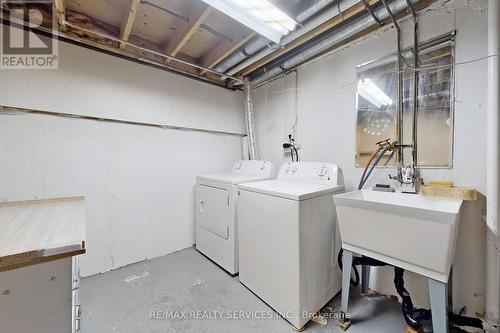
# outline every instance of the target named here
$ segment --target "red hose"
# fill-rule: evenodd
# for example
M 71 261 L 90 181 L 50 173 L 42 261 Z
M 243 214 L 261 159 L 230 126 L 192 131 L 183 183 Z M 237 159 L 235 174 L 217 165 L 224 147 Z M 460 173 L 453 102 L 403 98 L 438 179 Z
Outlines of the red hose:
M 373 160 L 380 150 L 382 148 L 377 148 L 377 149 L 373 151 L 371 156 L 365 168 L 361 177 L 360 182 L 358 186 L 358 190 L 361 190 L 361 185 L 362 187 L 363 180 L 370 165 Z

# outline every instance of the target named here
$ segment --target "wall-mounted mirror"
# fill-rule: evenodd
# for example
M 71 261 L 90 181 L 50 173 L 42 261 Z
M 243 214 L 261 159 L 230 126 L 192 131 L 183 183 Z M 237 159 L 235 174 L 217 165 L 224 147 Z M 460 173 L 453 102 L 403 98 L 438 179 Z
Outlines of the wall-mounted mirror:
M 454 33 L 439 38 L 420 44 L 418 71 L 418 115 L 417 119 L 418 147 L 418 166 L 433 168 L 452 168 L 453 156 L 453 93 Z M 394 141 L 398 140 L 398 126 L 399 128 L 396 53 L 385 58 L 357 66 L 357 89 L 356 166 L 365 166 L 372 152 L 376 147 L 376 142 L 387 139 Z M 410 144 L 412 140 L 412 123 L 414 71 L 413 49 L 405 49 L 403 53 L 403 101 L 402 105 L 403 119 L 403 144 Z M 396 153 L 391 160 L 383 159 L 382 165 L 392 166 L 396 164 L 397 158 Z M 407 149 L 405 153 L 404 161 L 411 161 L 411 150 Z

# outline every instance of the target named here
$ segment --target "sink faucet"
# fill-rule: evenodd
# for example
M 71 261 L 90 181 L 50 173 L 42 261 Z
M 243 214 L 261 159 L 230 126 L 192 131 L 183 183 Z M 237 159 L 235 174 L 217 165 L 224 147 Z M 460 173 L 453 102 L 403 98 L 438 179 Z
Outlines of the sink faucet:
M 418 193 L 417 185 L 423 185 L 423 179 L 417 176 L 416 169 L 411 165 L 408 166 L 398 166 L 397 172 L 396 176 L 390 175 L 389 176 L 390 179 L 395 181 L 400 184 L 400 191 L 406 193 Z
M 397 168 L 397 174 L 394 176 L 389 174 L 389 178 L 399 183 L 400 187 L 399 188 L 400 191 L 406 193 L 417 193 L 418 191 L 417 185 L 423 185 L 423 179 L 417 175 L 417 170 L 414 163 L 406 166 L 401 163 L 402 159 L 401 158 Z M 394 141 L 393 146 L 398 149 L 400 155 L 402 154 L 404 148 L 411 148 L 413 151 L 414 149 L 413 145 L 401 145 Z

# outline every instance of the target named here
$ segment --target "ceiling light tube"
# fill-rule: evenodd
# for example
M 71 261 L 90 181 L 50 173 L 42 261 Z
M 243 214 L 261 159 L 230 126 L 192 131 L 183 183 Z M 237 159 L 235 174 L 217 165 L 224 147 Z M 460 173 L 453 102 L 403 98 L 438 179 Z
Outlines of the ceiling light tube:
M 286 14 L 267 0 L 203 0 L 204 2 L 227 15 L 256 32 L 276 43 L 279 44 L 282 37 L 295 29 L 297 23 Z

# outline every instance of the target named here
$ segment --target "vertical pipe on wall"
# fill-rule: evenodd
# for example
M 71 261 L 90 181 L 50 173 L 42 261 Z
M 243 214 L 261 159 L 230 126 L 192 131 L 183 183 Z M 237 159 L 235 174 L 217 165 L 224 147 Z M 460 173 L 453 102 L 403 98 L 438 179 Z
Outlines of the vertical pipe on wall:
M 254 117 L 254 112 L 252 94 L 252 88 L 249 82 L 247 80 L 245 83 L 245 118 L 246 128 L 248 140 L 248 146 L 249 156 L 252 161 L 258 159 L 258 156 L 256 144 L 256 139 Z
M 490 229 L 498 235 L 498 219 L 499 215 L 498 194 L 500 189 L 499 168 L 499 134 L 500 120 L 499 116 L 500 108 L 500 80 L 499 76 L 500 66 L 500 61 L 499 56 L 490 56 L 488 63 L 488 72 L 487 85 L 488 89 L 487 118 L 487 222 Z M 488 55 L 494 55 L 500 53 L 500 1 L 496 0 L 489 0 L 488 15 Z
M 417 14 L 411 5 L 408 0 L 407 0 L 409 5 L 412 10 L 414 21 L 414 75 L 413 108 L 412 138 L 412 146 L 413 144 L 412 153 L 412 163 L 415 171 L 418 163 L 417 158 L 417 144 L 418 134 L 417 130 L 418 116 L 418 101 L 419 79 L 419 75 L 418 66 L 419 59 L 418 36 L 418 19 Z
M 499 152 L 500 102 L 500 60 L 498 55 L 500 52 L 500 1 L 496 0 L 489 0 L 488 5 L 488 54 L 490 57 L 488 61 L 487 94 L 487 171 L 487 223 L 489 228 L 496 238 L 496 242 L 498 247 L 499 232 L 498 221 L 500 213 L 499 211 L 498 194 L 500 189 L 499 168 Z M 496 309 L 487 309 L 488 314 L 496 313 L 497 317 L 496 320 L 500 320 L 500 311 L 497 298 L 496 303 Z M 497 246 L 497 258 L 489 258 L 495 261 L 499 266 L 500 254 Z M 490 272 L 487 274 L 500 274 L 500 272 Z M 498 275 L 496 279 L 498 285 Z M 500 288 L 497 284 L 496 288 Z M 500 294 L 496 296 L 500 298 Z
M 398 127 L 397 136 L 398 134 L 398 142 L 401 146 L 404 140 L 403 135 L 404 122 L 403 121 L 404 105 L 403 84 L 404 80 L 403 73 L 403 62 L 402 64 L 403 57 L 402 50 L 401 31 L 400 27 L 391 10 L 386 0 L 382 0 L 382 1 L 389 16 L 392 20 L 397 36 L 397 61 L 396 65 L 397 71 L 397 98 L 398 102 L 397 105 Z M 398 164 L 400 167 L 404 165 L 404 149 L 400 146 L 398 149 Z

